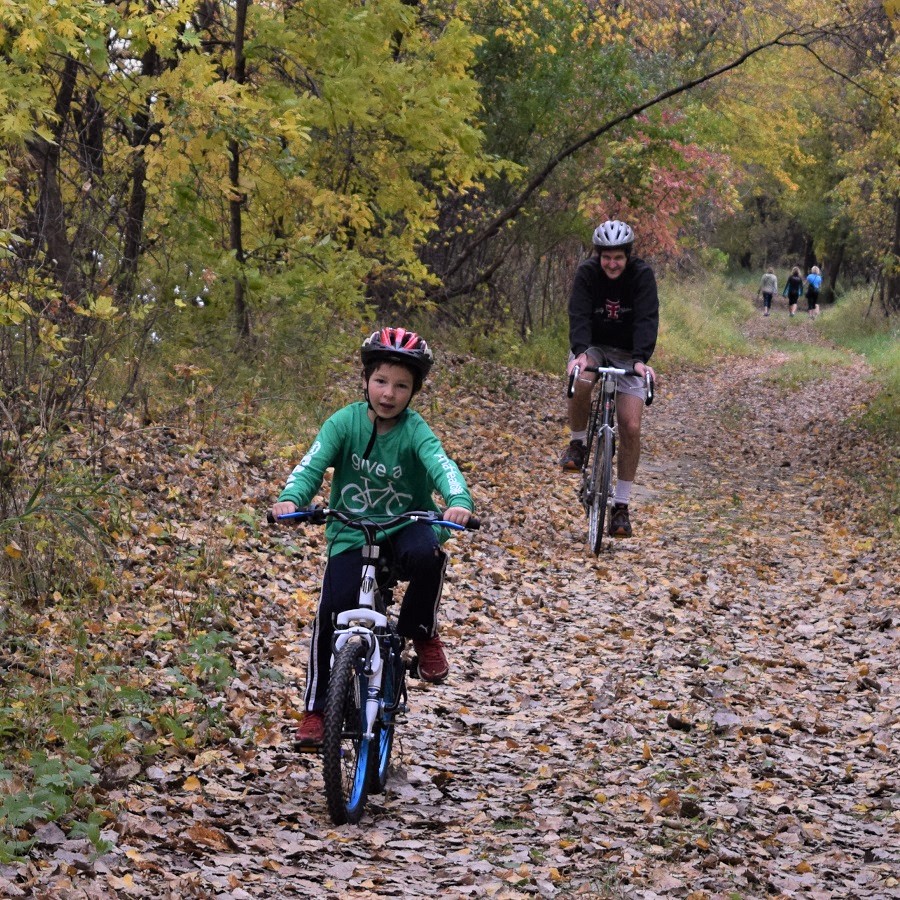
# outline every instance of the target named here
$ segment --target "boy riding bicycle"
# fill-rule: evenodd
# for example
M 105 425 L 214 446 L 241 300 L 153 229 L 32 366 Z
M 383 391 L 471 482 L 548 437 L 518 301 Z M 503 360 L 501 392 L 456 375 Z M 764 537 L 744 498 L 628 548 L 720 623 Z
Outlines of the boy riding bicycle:
M 327 419 L 306 455 L 292 472 L 271 513 L 277 517 L 307 506 L 319 491 L 327 468 L 334 467 L 329 506 L 378 520 L 411 510 L 437 510 L 431 495 L 437 490 L 447 504 L 443 519 L 465 526 L 474 507 L 465 479 L 421 415 L 407 408 L 433 365 L 433 354 L 424 339 L 402 328 L 384 328 L 371 334 L 362 347 L 364 401 L 351 403 Z M 436 684 L 446 679 L 449 670 L 436 622 L 447 557 L 439 545 L 448 535 L 424 522 L 406 522 L 384 529 L 381 545 L 400 579 L 409 581 L 398 615 L 398 632 L 413 640 L 422 679 Z M 334 615 L 357 605 L 363 535 L 331 519 L 326 529 L 329 554 L 311 640 L 303 718 L 296 734 L 300 746 L 318 747 L 324 734 L 324 707 L 331 659 Z

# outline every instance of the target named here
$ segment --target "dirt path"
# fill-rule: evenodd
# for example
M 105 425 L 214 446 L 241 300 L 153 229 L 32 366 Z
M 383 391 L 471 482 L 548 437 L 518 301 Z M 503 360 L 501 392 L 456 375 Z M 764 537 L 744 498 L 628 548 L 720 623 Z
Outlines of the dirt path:
M 788 392 L 766 376 L 786 355 L 773 348 L 763 355 L 666 381 L 648 417 L 646 449 L 633 516 L 640 537 L 606 546 L 597 560 L 584 551 L 585 522 L 574 506 L 574 480 L 560 475 L 554 463 L 563 439 L 561 385 L 551 379 L 505 372 L 486 378 L 484 388 L 442 404 L 435 418 L 451 452 L 466 465 L 481 510 L 490 523 L 483 533 L 456 541 L 443 614 L 453 670 L 446 686 L 414 688 L 389 791 L 373 800 L 362 827 L 331 827 L 324 807 L 317 759 L 294 755 L 289 739 L 305 654 L 304 616 L 291 617 L 286 583 L 269 581 L 262 555 L 242 561 L 257 628 L 234 652 L 242 680 L 232 688 L 232 703 L 253 692 L 255 736 L 204 752 L 191 766 L 201 785 L 186 781 L 184 766 L 159 766 L 121 791 L 118 846 L 87 874 L 57 871 L 53 896 L 278 898 L 773 897 L 900 897 L 900 781 L 897 776 L 900 670 L 897 551 L 840 514 L 840 493 L 855 489 L 819 459 L 841 446 L 841 419 L 868 389 L 861 360 Z M 250 492 L 261 508 L 279 477 L 274 470 Z M 260 672 L 275 665 L 288 683 L 260 682 Z M 792 339 L 805 340 L 809 327 L 798 321 Z M 300 585 L 311 593 L 317 572 Z

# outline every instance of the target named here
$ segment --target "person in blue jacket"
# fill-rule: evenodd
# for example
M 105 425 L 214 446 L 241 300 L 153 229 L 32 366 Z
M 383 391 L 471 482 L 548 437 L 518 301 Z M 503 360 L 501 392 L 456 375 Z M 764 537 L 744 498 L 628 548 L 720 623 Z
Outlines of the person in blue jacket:
M 818 266 L 813 266 L 806 278 L 806 296 L 808 308 L 808 314 L 809 318 L 814 319 L 818 316 L 819 312 L 818 300 L 822 282 L 822 277 Z

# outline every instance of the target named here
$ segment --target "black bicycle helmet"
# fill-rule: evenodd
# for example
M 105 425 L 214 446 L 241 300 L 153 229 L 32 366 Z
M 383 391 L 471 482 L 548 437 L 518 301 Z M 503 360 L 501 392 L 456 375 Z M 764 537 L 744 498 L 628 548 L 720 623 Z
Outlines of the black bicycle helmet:
M 616 220 L 609 220 L 604 222 L 596 228 L 593 234 L 593 244 L 600 249 L 619 249 L 629 253 L 634 241 L 634 233 L 630 226 L 623 222 Z
M 392 362 L 411 367 L 423 379 L 427 376 L 433 364 L 433 354 L 426 341 L 416 333 L 400 327 L 386 327 L 372 333 L 361 346 L 361 356 L 364 367 L 381 362 Z

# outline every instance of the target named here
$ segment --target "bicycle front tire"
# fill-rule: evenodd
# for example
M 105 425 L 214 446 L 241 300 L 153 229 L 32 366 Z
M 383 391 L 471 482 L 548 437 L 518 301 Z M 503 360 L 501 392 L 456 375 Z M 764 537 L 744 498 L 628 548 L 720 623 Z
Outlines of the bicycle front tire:
M 326 700 L 324 734 L 322 749 L 324 787 L 329 814 L 334 824 L 358 823 L 362 816 L 368 794 L 368 781 L 370 769 L 371 742 L 365 739 L 366 705 L 368 679 L 365 673 L 365 644 L 359 640 L 350 640 L 337 655 L 331 669 Z
M 369 794 L 381 794 L 386 787 L 393 744 L 396 713 L 401 702 L 404 689 L 403 678 L 403 662 L 399 657 L 399 644 L 385 655 L 382 688 L 382 710 L 374 730 L 375 736 L 370 753 L 369 764 L 368 788 Z
M 587 492 L 589 529 L 588 539 L 591 552 L 595 555 L 599 554 L 604 534 L 612 473 L 613 439 L 609 429 L 603 428 L 596 433 L 591 457 L 589 479 Z

